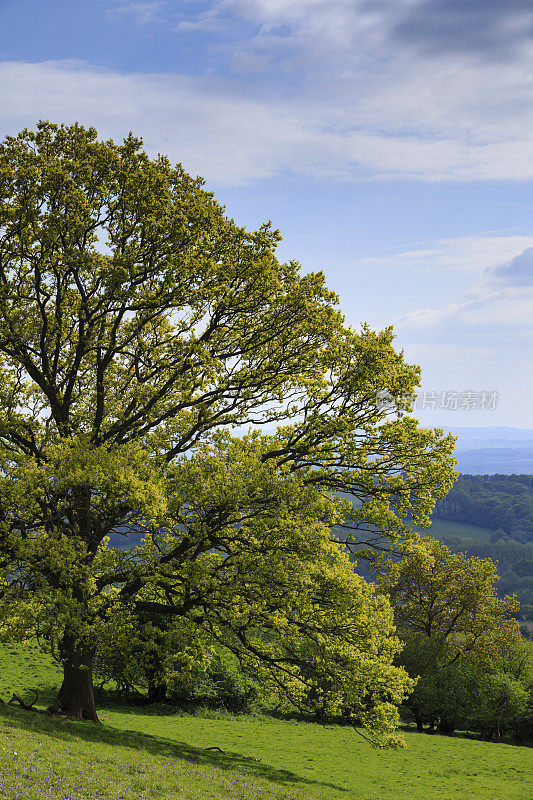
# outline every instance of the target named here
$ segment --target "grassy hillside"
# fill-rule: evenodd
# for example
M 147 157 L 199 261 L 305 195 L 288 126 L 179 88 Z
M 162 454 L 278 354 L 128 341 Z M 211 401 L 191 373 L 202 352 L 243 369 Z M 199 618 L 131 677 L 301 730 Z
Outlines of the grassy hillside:
M 494 529 L 482 527 L 475 525 L 459 522 L 440 519 L 434 519 L 432 523 L 429 527 L 424 529 L 414 526 L 414 528 L 424 535 L 429 535 L 440 540 L 447 537 L 454 536 L 462 538 L 466 538 L 479 539 L 485 541 L 489 541 Z M 346 493 L 338 492 L 337 495 L 343 499 L 353 503 L 357 508 L 360 504 Z
M 29 700 L 34 700 L 33 690 L 38 690 L 39 698 L 44 702 L 50 700 L 54 691 L 61 684 L 61 674 L 58 665 L 54 663 L 50 656 L 45 655 L 36 644 L 0 644 L 0 699 L 6 702 L 10 700 L 13 692 Z
M 469 524 L 458 522 L 439 519 L 435 519 L 429 527 L 424 529 L 415 528 L 425 535 L 429 535 L 439 540 L 442 540 L 452 536 L 463 538 L 469 538 L 489 541 L 493 531 L 490 529 Z
M 399 751 L 375 751 L 350 728 L 270 719 L 265 717 L 173 713 L 165 709 L 108 706 L 101 711 L 103 725 L 49 718 L 6 705 L 0 707 L 0 794 L 19 800 L 126 800 L 202 800 L 224 798 L 239 800 L 460 800 L 529 800 L 533 794 L 532 750 L 528 748 L 492 744 L 459 737 L 450 738 L 406 732 L 407 748 Z M 2 648 L 3 666 L 7 666 L 19 692 L 24 675 L 35 679 L 35 673 L 28 671 L 23 648 Z M 53 676 L 50 663 L 44 665 L 42 685 Z
M 49 800 L 117 800 L 129 797 L 158 800 L 233 798 L 247 800 L 314 798 L 318 800 L 443 800 L 529 800 L 533 794 L 531 749 L 407 732 L 407 749 L 394 752 L 375 752 L 349 728 L 248 717 L 179 716 L 129 708 L 104 711 L 102 726 L 51 719 L 10 707 L 0 709 L 0 790 L 19 800 L 42 798 Z M 205 748 L 219 746 L 224 753 Z

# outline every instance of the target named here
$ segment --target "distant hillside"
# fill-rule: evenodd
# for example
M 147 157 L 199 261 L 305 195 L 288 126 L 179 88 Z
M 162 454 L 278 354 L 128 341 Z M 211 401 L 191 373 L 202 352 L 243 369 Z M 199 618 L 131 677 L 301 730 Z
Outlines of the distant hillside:
M 488 528 L 492 530 L 503 529 L 508 536 L 524 543 L 533 541 L 533 476 L 524 474 L 510 476 L 506 474 L 488 475 L 480 475 L 462 474 L 444 499 L 436 503 L 433 517 Z
M 455 452 L 458 460 L 457 469 L 460 473 L 477 474 L 504 474 L 508 475 L 519 474 L 533 474 L 533 448 L 510 449 L 504 448 L 488 448 Z
M 514 474 L 533 474 L 533 430 L 525 429 L 502 427 L 445 428 L 457 437 L 456 452 L 458 463 L 458 472 L 478 475 L 501 474 L 509 475 Z
M 533 476 L 525 474 L 470 475 L 462 473 L 444 500 L 437 503 L 433 516 L 434 522 L 429 531 L 456 552 L 463 551 L 472 556 L 491 558 L 498 563 L 498 572 L 501 578 L 497 588 L 500 595 L 516 593 L 521 604 L 523 616 L 533 620 Z M 465 530 L 467 526 L 478 526 L 474 534 Z M 489 538 L 486 534 L 487 530 L 493 531 Z M 447 528 L 438 530 L 445 523 Z
M 478 427 L 450 427 L 445 429 L 458 437 L 457 445 L 458 449 L 469 449 L 473 447 L 519 447 L 525 444 L 533 447 L 533 429 L 522 429 L 504 426 L 482 426 Z
M 430 527 L 425 529 L 417 529 L 424 535 L 432 536 L 447 545 L 454 552 L 466 552 L 469 557 L 490 558 L 498 564 L 499 581 L 496 587 L 499 595 L 516 594 L 521 605 L 520 614 L 522 619 L 533 620 L 533 475 L 461 475 L 444 500 L 437 502 Z M 360 559 L 355 571 L 372 581 L 373 576 L 368 562 Z M 339 536 L 343 535 L 342 529 L 336 529 Z
M 444 541 L 453 537 L 467 539 L 478 540 L 488 542 L 493 534 L 492 529 L 454 521 L 433 518 L 430 527 L 423 529 L 417 526 L 413 526 L 417 531 L 423 535 L 429 535 L 441 541 Z

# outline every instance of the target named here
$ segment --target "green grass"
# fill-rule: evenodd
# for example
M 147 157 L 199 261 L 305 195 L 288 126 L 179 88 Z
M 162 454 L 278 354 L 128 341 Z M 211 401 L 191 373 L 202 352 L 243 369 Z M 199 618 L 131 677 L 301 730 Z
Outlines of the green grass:
M 214 744 L 238 756 L 257 759 L 258 769 L 266 771 L 264 776 L 274 779 L 281 773 L 283 782 L 289 781 L 318 798 L 344 798 L 348 799 L 375 798 L 381 800 L 425 800 L 491 798 L 499 800 L 530 800 L 533 795 L 533 779 L 530 749 L 475 741 L 470 739 L 438 737 L 412 732 L 406 733 L 407 748 L 399 751 L 374 751 L 349 727 L 319 725 L 310 723 L 277 721 L 259 717 L 216 719 L 205 717 L 157 717 L 146 713 L 143 718 L 143 731 L 174 739 L 178 736 L 189 745 L 206 747 Z M 107 722 L 122 730 L 137 730 L 138 719 L 127 718 L 115 712 L 108 715 Z
M 118 730 L 108 725 L 98 726 L 88 723 L 52 719 L 9 707 L 0 711 L 0 793 L 14 800 L 121 800 L 131 798 L 138 800 L 200 800 L 204 798 L 242 800 L 295 800 L 302 795 L 280 771 L 278 781 L 272 782 L 256 776 L 259 768 L 246 769 L 246 758 L 238 755 L 219 756 L 160 736 L 154 737 L 144 733 Z
M 530 800 L 533 795 L 532 749 L 457 737 L 449 738 L 406 731 L 407 748 L 397 751 L 374 751 L 351 728 L 217 713 L 179 714 L 166 709 L 108 706 L 101 711 L 102 725 L 51 718 L 6 705 L 0 707 L 0 794 L 16 800 L 116 800 L 131 798 L 138 800 L 273 800 L 472 800 Z M 23 648 L 3 647 L 4 666 L 9 659 L 10 687 L 18 671 L 31 677 Z M 49 662 L 45 674 L 57 683 L 57 675 Z M 218 746 L 223 752 L 207 749 Z
M 54 691 L 61 683 L 61 673 L 58 665 L 54 663 L 51 657 L 41 651 L 37 644 L 27 643 L 23 644 L 0 644 L 0 700 L 9 701 L 13 693 L 30 700 L 34 699 L 33 689 L 38 691 L 40 699 L 48 702 L 52 696 Z
M 429 535 L 439 540 L 442 540 L 452 536 L 463 538 L 479 539 L 485 541 L 489 541 L 494 531 L 483 527 L 447 520 L 435 519 L 429 527 L 424 529 L 416 527 L 414 528 L 424 535 Z
M 0 710 L 0 791 L 17 800 L 116 800 L 131 797 L 141 800 L 194 800 L 228 798 L 251 800 L 311 798 L 326 800 L 532 800 L 531 749 L 452 738 L 406 733 L 407 749 L 394 752 L 374 751 L 349 728 L 248 717 L 216 718 L 212 716 L 168 715 L 135 709 L 107 710 L 103 715 L 103 726 L 52 719 L 9 707 Z M 212 746 L 219 746 L 225 753 L 205 749 Z
M 491 536 L 494 531 L 487 528 L 449 520 L 434 519 L 429 528 L 421 528 L 417 526 L 412 527 L 422 534 L 431 536 L 439 540 L 452 536 L 456 536 L 462 538 L 469 538 L 489 541 Z M 339 491 L 337 495 L 341 498 L 353 503 L 354 506 L 359 507 L 360 503 L 347 494 Z

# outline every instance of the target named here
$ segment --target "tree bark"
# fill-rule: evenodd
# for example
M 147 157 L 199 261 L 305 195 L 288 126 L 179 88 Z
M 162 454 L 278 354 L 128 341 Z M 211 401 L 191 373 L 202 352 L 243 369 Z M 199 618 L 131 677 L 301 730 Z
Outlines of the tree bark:
M 452 736 L 456 728 L 456 724 L 454 720 L 451 719 L 441 718 L 439 722 L 438 730 L 441 734 L 445 735 Z
M 159 683 L 150 683 L 148 687 L 148 694 L 147 699 L 148 703 L 163 703 L 166 701 L 167 691 L 167 684 L 163 682 Z
M 75 719 L 84 719 L 99 723 L 94 700 L 92 667 L 95 653 L 95 648 L 79 645 L 72 637 L 65 636 L 61 645 L 61 654 L 63 662 L 63 682 L 54 706 L 58 708 L 59 712 Z
M 423 732 L 423 722 L 421 717 L 415 712 L 412 713 L 414 713 L 415 723 L 416 721 L 417 732 Z

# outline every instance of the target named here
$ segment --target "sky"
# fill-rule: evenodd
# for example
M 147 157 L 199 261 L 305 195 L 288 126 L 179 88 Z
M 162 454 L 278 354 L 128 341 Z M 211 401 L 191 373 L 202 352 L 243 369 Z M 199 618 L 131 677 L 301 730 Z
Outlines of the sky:
M 278 256 L 300 261 L 304 272 L 322 269 L 339 298 L 347 323 L 357 329 L 364 320 L 377 330 L 392 324 L 408 361 L 422 365 L 422 385 L 415 411 L 430 426 L 508 426 L 532 428 L 533 358 L 533 6 L 529 0 L 299 0 L 90 0 L 0 0 L 0 139 L 42 119 L 95 126 L 102 137 L 119 140 L 131 130 L 143 139 L 149 154 L 164 153 L 194 175 L 200 174 L 235 221 L 252 229 L 270 218 L 283 235 Z

